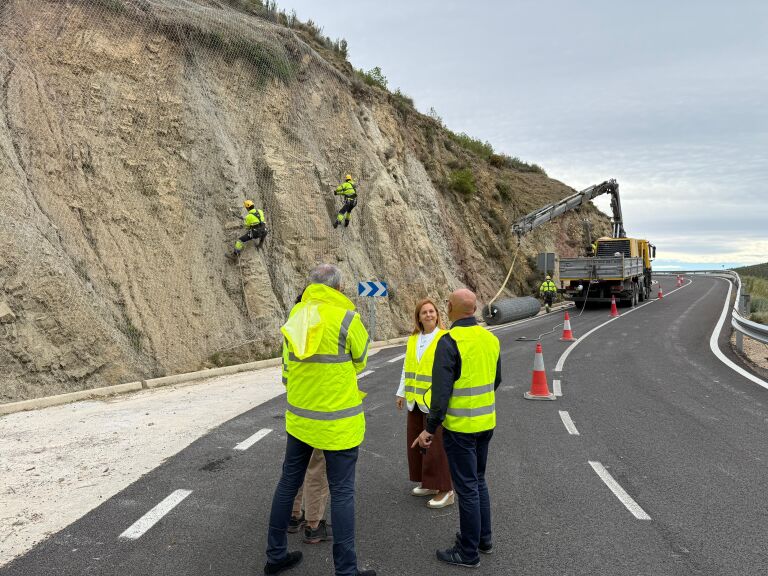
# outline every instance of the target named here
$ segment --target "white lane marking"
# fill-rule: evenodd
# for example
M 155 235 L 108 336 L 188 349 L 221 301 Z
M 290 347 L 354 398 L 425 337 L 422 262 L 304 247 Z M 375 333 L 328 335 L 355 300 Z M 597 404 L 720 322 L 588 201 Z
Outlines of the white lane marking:
M 561 380 L 557 379 L 553 379 L 553 394 L 556 396 L 562 396 L 561 384 Z
M 403 354 L 396 356 L 391 359 L 387 360 L 387 363 L 392 363 L 396 362 L 405 358 L 406 354 L 404 352 Z
M 235 446 L 234 449 L 244 451 L 269 434 L 273 429 L 262 429 L 257 432 L 245 440 Z
M 362 378 L 373 373 L 375 371 L 371 370 L 367 370 L 357 375 L 358 379 L 361 378 Z
M 589 463 L 594 470 L 603 481 L 614 494 L 635 517 L 640 520 L 651 520 L 650 516 L 635 502 L 610 474 L 600 462 L 589 461 Z
M 768 383 L 740 367 L 724 355 L 720 349 L 718 343 L 718 338 L 728 313 L 728 309 L 730 305 L 730 299 L 732 288 L 732 282 L 725 280 L 729 284 L 728 292 L 722 312 L 718 322 L 710 338 L 710 347 L 712 351 L 719 360 L 738 373 L 748 379 L 763 387 L 768 389 Z
M 614 317 L 607 321 L 595 327 L 580 337 L 567 348 L 560 357 L 554 369 L 557 372 L 562 371 L 563 366 L 565 361 L 573 349 L 580 343 L 595 331 L 627 314 L 635 311 L 643 307 L 656 301 L 657 300 L 651 300 L 622 313 L 620 316 Z
M 569 434 L 574 435 L 580 435 L 573 422 L 568 412 L 566 411 L 559 411 L 559 414 L 563 423 Z
M 151 528 L 166 514 L 193 492 L 190 490 L 179 489 L 172 493 L 138 520 L 120 535 L 119 538 L 124 539 L 135 540 L 139 538 Z
M 573 349 L 586 338 L 594 332 L 612 322 L 619 319 L 648 305 L 660 301 L 656 298 L 634 307 L 607 321 L 595 327 L 580 337 L 567 348 L 560 357 L 553 371 L 562 371 L 563 366 L 565 361 Z M 685 284 L 668 292 L 666 297 L 681 289 L 682 289 L 690 285 L 693 281 L 689 281 Z

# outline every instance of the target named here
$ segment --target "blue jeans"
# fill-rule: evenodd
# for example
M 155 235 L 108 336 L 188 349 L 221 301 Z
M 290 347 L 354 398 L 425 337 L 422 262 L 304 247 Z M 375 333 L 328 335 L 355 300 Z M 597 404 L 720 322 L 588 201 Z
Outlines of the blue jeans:
M 354 508 L 355 470 L 358 453 L 358 447 L 336 451 L 324 450 L 331 503 L 331 521 L 333 529 L 333 553 L 336 576 L 354 576 L 358 573 L 355 546 L 355 517 Z M 303 481 L 313 448 L 307 444 L 288 434 L 282 474 L 274 494 L 269 523 L 267 555 L 268 562 L 274 563 L 282 561 L 287 556 L 287 528 L 291 515 L 294 500 Z
M 458 498 L 460 521 L 460 531 L 459 550 L 464 560 L 472 562 L 479 557 L 478 543 L 482 542 L 487 545 L 492 544 L 490 498 L 485 478 L 489 442 L 493 434 L 493 430 L 476 433 L 457 433 L 445 429 L 443 439 L 455 492 Z

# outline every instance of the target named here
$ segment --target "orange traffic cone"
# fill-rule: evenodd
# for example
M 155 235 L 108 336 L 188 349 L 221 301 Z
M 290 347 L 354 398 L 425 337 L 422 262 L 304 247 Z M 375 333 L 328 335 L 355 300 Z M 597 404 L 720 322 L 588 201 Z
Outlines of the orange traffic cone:
M 611 317 L 618 317 L 619 315 L 614 295 L 612 295 L 611 304 L 611 311 L 610 313 Z
M 663 293 L 661 283 L 659 283 L 658 298 L 659 299 L 663 299 Z
M 562 338 L 561 336 L 560 341 L 574 341 L 576 340 L 573 335 L 570 324 L 570 319 L 569 315 L 567 311 L 565 311 L 565 315 Z
M 541 342 L 537 342 L 535 353 L 532 381 L 530 391 L 524 394 L 524 399 L 537 400 L 556 400 L 555 395 L 550 393 L 548 388 L 547 377 L 545 371 Z

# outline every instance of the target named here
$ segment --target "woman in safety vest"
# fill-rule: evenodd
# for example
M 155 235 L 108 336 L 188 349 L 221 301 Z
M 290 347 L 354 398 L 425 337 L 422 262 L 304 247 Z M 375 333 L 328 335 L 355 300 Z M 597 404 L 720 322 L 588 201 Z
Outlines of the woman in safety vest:
M 426 425 L 426 418 L 429 412 L 432 369 L 437 342 L 446 331 L 434 302 L 426 297 L 417 304 L 414 316 L 415 328 L 408 341 L 403 371 L 396 397 L 397 408 L 401 410 L 407 403 L 407 452 L 410 480 L 421 483 L 411 491 L 414 496 L 434 496 L 426 505 L 431 508 L 441 508 L 454 504 L 454 496 L 447 458 L 442 445 L 442 427 L 437 431 L 430 449 L 425 451 L 410 447 Z

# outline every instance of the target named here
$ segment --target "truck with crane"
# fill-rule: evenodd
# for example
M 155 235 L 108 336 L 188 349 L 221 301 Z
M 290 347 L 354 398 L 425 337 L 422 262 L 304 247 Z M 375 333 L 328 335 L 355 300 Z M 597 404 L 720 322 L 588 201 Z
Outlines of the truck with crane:
M 627 237 L 623 222 L 618 183 L 613 179 L 594 185 L 554 203 L 539 209 L 514 222 L 512 229 L 519 238 L 565 212 L 576 209 L 602 194 L 609 194 L 612 213 L 612 237 L 602 237 L 592 242 L 588 222 L 585 226 L 586 237 L 585 250 L 587 257 L 561 258 L 558 265 L 559 291 L 578 304 L 586 302 L 610 302 L 614 296 L 617 301 L 632 306 L 651 297 L 652 260 L 655 256 L 655 247 L 648 240 Z

